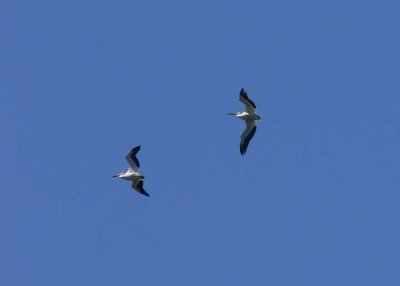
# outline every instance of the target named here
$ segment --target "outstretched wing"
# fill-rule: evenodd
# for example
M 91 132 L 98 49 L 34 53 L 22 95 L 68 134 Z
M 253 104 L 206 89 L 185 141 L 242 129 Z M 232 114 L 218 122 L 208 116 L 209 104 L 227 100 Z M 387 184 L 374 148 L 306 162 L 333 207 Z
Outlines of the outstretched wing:
M 243 155 L 246 153 L 249 143 L 253 137 L 255 133 L 257 128 L 255 119 L 250 121 L 246 121 L 246 128 L 241 135 L 240 149 L 240 153 Z
M 246 112 L 251 113 L 255 113 L 256 111 L 256 106 L 254 102 L 247 96 L 247 92 L 242 88 L 240 92 L 239 100 L 243 103 L 245 104 L 246 108 Z
M 138 192 L 141 194 L 146 195 L 144 196 L 150 197 L 150 196 L 143 188 L 143 180 L 139 179 L 141 180 L 139 180 L 132 182 L 132 188 L 133 188 Z
M 140 150 L 140 146 L 137 146 L 130 150 L 130 151 L 126 156 L 125 158 L 128 162 L 129 165 L 132 170 L 136 172 L 140 166 L 140 164 L 136 156 L 136 155 L 139 151 Z

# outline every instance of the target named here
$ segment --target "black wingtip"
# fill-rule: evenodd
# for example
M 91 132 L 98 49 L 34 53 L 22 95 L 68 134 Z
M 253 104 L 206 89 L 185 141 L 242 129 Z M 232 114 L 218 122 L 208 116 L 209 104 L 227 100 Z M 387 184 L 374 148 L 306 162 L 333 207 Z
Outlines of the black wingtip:
M 240 145 L 240 153 L 241 155 L 245 155 L 245 154 L 247 151 L 248 143 L 246 144 Z
M 151 197 L 150 196 L 145 190 L 141 188 L 142 189 L 138 190 L 139 193 L 147 197 Z
M 131 149 L 131 151 L 133 154 L 134 155 L 138 152 L 140 151 L 141 146 L 139 145 Z
M 141 180 L 139 180 L 136 185 L 136 190 L 141 194 L 145 196 L 150 197 L 150 196 L 143 188 L 143 181 Z

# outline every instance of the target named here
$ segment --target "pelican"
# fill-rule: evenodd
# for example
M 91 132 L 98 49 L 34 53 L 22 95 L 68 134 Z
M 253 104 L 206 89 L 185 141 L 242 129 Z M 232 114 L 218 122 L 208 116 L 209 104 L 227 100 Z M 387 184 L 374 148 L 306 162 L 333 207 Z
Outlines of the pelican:
M 139 171 L 140 164 L 136 156 L 140 149 L 140 146 L 137 146 L 130 150 L 130 151 L 125 157 L 125 158 L 128 162 L 129 166 L 128 170 L 124 173 L 120 173 L 113 176 L 111 178 L 118 177 L 125 180 L 132 181 L 132 188 L 134 189 L 141 194 L 145 195 L 145 196 L 149 197 L 149 195 L 143 188 L 143 181 L 144 177 Z
M 245 111 L 239 112 L 232 112 L 227 115 L 234 115 L 239 118 L 245 121 L 246 125 L 245 129 L 241 135 L 240 148 L 240 152 L 243 156 L 246 152 L 247 148 L 250 141 L 253 137 L 257 129 L 256 122 L 262 119 L 260 115 L 256 114 L 256 106 L 254 102 L 248 98 L 247 94 L 243 88 L 240 91 L 239 100 L 245 104 Z

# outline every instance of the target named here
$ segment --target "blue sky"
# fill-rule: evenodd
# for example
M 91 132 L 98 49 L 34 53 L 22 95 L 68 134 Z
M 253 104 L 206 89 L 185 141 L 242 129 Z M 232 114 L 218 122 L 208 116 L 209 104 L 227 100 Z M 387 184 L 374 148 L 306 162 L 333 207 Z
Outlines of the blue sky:
M 0 208 L 0 264 L 2 285 L 303 285 L 400 285 L 399 222 L 400 178 L 399 129 L 400 3 L 396 1 L 89 1 L 3 1 L 0 5 L 1 60 L 0 73 L 2 176 Z M 263 118 L 245 156 L 239 154 L 239 136 L 245 124 L 225 113 L 244 109 L 237 97 L 242 86 L 255 102 Z M 136 145 L 143 146 L 139 154 L 149 199 L 132 191 L 128 182 L 110 179 L 111 175 L 126 170 L 125 154 Z

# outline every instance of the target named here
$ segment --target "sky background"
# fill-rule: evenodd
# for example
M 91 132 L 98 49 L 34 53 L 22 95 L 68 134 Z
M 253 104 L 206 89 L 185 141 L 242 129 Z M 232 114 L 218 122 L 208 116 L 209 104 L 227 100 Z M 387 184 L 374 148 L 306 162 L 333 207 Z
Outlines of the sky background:
M 1 62 L 0 67 L 1 185 L 0 214 L 0 285 L 224 285 L 228 286 L 255 285 L 293 286 L 334 285 L 400 285 L 400 156 L 399 147 L 400 79 L 400 3 L 396 1 L 157 1 L 17 1 L 0 1 Z M 245 156 L 239 154 L 239 137 L 245 124 L 225 113 L 244 109 L 237 96 L 243 86 L 263 117 Z M 136 145 L 142 145 L 138 158 L 146 178 L 144 186 L 151 196 L 147 198 L 133 191 L 129 182 L 109 177 L 127 169 L 125 154 Z

